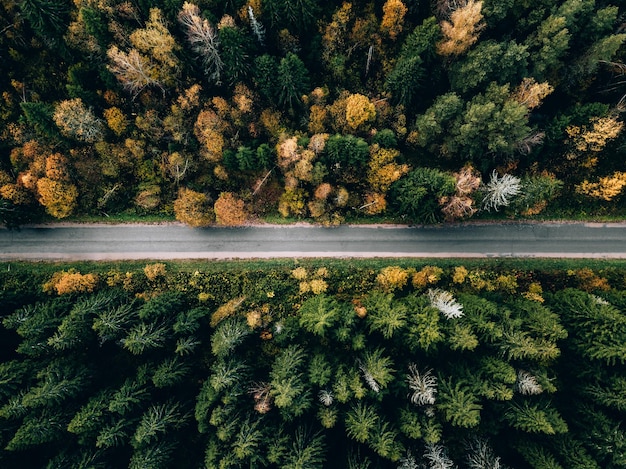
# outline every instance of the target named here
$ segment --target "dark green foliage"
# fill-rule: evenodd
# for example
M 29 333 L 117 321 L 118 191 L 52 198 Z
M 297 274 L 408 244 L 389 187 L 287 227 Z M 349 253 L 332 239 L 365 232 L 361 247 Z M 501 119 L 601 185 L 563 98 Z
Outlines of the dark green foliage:
M 280 62 L 277 69 L 277 75 L 276 77 L 278 86 L 277 101 L 279 105 L 287 109 L 294 109 L 300 102 L 302 96 L 309 90 L 309 73 L 301 59 L 290 51 Z
M 334 135 L 329 138 L 325 147 L 325 153 L 327 166 L 333 172 L 350 172 L 359 171 L 365 164 L 369 155 L 369 147 L 366 142 L 362 138 L 351 135 Z
M 62 0 L 21 0 L 18 4 L 23 15 L 37 35 L 45 41 L 52 45 L 57 45 L 69 22 L 70 1 Z
M 392 185 L 391 197 L 392 203 L 397 213 L 411 222 L 430 223 L 440 219 L 439 198 L 453 194 L 455 187 L 455 180 L 452 176 L 441 171 L 429 168 L 416 168 L 403 178 Z
M 234 27 L 227 26 L 220 29 L 219 35 L 222 53 L 221 57 L 223 64 L 224 81 L 230 86 L 246 79 L 250 70 L 250 50 L 251 40 L 241 29 Z
M 576 280 L 551 270 L 507 270 L 492 263 L 470 268 L 462 282 L 452 263 L 441 262 L 443 271 L 433 287 L 448 290 L 463 307 L 463 316 L 449 320 L 431 305 L 426 287 L 410 284 L 393 293 L 378 291 L 376 269 L 390 262 L 363 267 L 351 261 L 340 267 L 327 267 L 328 292 L 316 295 L 299 293 L 290 276 L 292 267 L 269 270 L 170 272 L 162 279 L 163 291 L 144 303 L 127 294 L 104 286 L 97 293 L 56 298 L 23 307 L 4 317 L 3 327 L 18 338 L 17 352 L 8 349 L 0 366 L 0 435 L 3 440 L 2 461 L 24 460 L 27 467 L 189 467 L 230 465 L 236 467 L 355 467 L 370 460 L 370 467 L 397 467 L 412 458 L 418 465 L 429 463 L 416 448 L 439 445 L 459 467 L 478 446 L 466 441 L 490 441 L 484 454 L 510 467 L 617 469 L 626 463 L 626 433 L 623 428 L 626 385 L 621 358 L 624 294 L 619 289 L 596 296 L 557 285 Z M 239 309 L 212 328 L 208 325 L 216 305 L 246 295 L 248 299 Z M 202 291 L 209 294 L 209 303 L 198 307 L 196 290 L 189 292 L 190 281 L 203 282 Z M 621 287 L 624 267 L 610 267 L 602 273 Z M 544 302 L 527 293 L 529 282 L 542 283 Z M 409 273 L 423 269 L 423 261 L 395 262 Z M 282 296 L 252 293 L 262 283 L 262 291 L 286 291 Z M 426 401 L 414 396 L 429 391 Z

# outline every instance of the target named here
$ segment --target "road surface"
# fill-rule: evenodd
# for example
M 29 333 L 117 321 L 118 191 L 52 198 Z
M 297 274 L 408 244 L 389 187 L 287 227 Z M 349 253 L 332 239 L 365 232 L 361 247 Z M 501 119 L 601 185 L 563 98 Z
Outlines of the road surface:
M 59 225 L 25 227 L 18 231 L 0 230 L 0 260 L 91 260 L 204 258 L 209 259 L 289 257 L 527 257 L 626 258 L 626 224 L 552 223 L 511 224 L 463 224 L 452 226 L 412 227 L 382 226 L 343 226 L 328 228 L 303 225 L 287 226 L 262 225 L 237 228 L 215 227 L 196 229 L 177 224 L 151 225 Z

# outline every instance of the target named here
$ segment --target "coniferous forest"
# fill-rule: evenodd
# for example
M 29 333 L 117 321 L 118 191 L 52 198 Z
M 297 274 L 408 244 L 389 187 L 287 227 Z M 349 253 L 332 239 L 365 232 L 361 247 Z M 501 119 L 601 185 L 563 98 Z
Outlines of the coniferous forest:
M 347 2 L 316 0 L 4 0 L 0 1 L 0 212 L 5 223 L 19 224 L 30 216 L 59 219 L 75 215 L 108 216 L 118 214 L 175 218 L 190 225 L 239 224 L 251 218 L 305 218 L 329 225 L 366 217 L 389 218 L 421 223 L 463 219 L 498 210 L 508 216 L 623 217 L 624 153 L 623 111 L 626 107 L 626 15 L 623 2 L 599 0 L 391 0 Z
M 558 268 L 546 261 L 534 265 L 467 262 L 463 264 L 392 260 L 388 261 L 313 261 L 257 266 L 247 264 L 185 265 L 160 263 L 111 265 L 81 264 L 81 269 L 13 264 L 12 272 L 1 272 L 3 313 L 0 329 L 0 466 L 8 468 L 304 468 L 617 469 L 626 466 L 625 394 L 626 328 L 626 267 L 616 261 L 594 269 L 580 263 Z

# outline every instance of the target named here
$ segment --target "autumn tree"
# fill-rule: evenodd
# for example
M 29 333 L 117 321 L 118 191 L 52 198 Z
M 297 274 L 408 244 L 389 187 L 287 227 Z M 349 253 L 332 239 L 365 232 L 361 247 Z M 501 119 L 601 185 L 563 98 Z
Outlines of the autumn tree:
M 38 197 L 39 202 L 43 205 L 48 213 L 56 218 L 65 218 L 73 213 L 77 203 L 78 193 L 76 186 L 68 182 L 51 179 L 46 176 L 37 180 L 36 184 Z
M 244 201 L 231 192 L 222 192 L 214 204 L 214 209 L 216 222 L 221 225 L 231 226 L 242 225 L 246 220 L 248 216 L 244 206 Z
M 193 227 L 201 227 L 210 225 L 214 218 L 214 214 L 209 202 L 208 197 L 204 194 L 185 188 L 181 188 L 178 193 L 178 197 L 174 202 L 174 212 L 177 220 Z
M 83 142 L 92 143 L 102 139 L 104 127 L 102 121 L 95 116 L 92 110 L 86 107 L 80 98 L 76 98 L 69 100 L 65 100 L 56 105 L 54 115 L 54 120 L 63 135 L 70 137 Z
M 479 34 L 485 25 L 482 21 L 483 17 L 481 10 L 482 8 L 482 1 L 475 2 L 474 0 L 469 0 L 466 5 L 454 10 L 450 16 L 450 21 L 443 21 L 441 24 L 441 30 L 444 37 L 437 45 L 437 51 L 440 55 L 447 56 L 457 56 L 466 52 L 478 39 Z
M 361 128 L 366 129 L 367 124 L 373 121 L 376 116 L 376 112 L 374 104 L 365 96 L 360 94 L 352 94 L 346 98 L 346 120 L 348 128 L 354 131 Z
M 407 8 L 401 0 L 387 0 L 383 6 L 383 17 L 381 23 L 381 30 L 388 35 L 394 41 L 402 31 L 403 27 L 404 18 L 408 10 Z
M 204 73 L 216 84 L 220 84 L 221 80 L 223 65 L 219 49 L 219 37 L 217 31 L 208 20 L 200 16 L 200 10 L 198 6 L 189 2 L 185 2 L 178 16 L 178 20 L 185 30 L 186 37 L 192 49 L 201 59 Z

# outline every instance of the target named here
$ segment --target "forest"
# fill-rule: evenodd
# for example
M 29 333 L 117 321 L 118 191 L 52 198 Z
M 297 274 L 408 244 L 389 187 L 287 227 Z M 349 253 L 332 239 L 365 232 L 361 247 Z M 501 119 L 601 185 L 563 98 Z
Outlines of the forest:
M 623 217 L 625 177 L 623 115 L 626 104 L 626 14 L 623 3 L 598 0 L 381 0 L 357 2 L 322 0 L 0 0 L 0 216 L 6 225 L 16 225 L 32 219 L 50 221 L 78 216 L 176 219 L 193 226 L 242 224 L 251 219 L 307 219 L 326 225 L 361 219 L 428 223 L 480 217 Z
M 0 301 L 5 305 L 0 324 L 0 466 L 8 468 L 219 468 L 578 469 L 616 469 L 626 466 L 626 429 L 622 428 L 626 403 L 626 265 L 622 262 L 572 262 L 561 268 L 546 261 L 497 263 L 390 259 L 374 261 L 286 261 L 254 265 L 241 263 L 168 263 L 35 265 L 15 263 L 0 272 Z

